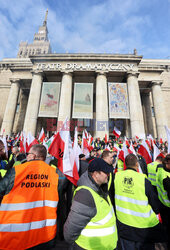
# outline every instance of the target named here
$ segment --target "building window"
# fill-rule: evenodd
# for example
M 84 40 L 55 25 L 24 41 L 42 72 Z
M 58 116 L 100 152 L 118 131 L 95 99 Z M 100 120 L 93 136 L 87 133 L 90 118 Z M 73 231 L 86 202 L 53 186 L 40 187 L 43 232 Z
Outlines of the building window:
M 37 54 L 41 54 L 41 49 L 37 49 L 36 52 Z

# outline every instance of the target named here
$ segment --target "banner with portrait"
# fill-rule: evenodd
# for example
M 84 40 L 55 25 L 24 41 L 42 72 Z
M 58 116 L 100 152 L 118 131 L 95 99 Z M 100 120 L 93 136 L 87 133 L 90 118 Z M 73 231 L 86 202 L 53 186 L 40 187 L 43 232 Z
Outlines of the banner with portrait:
M 75 83 L 74 86 L 74 92 L 73 107 L 73 111 L 72 118 L 93 119 L 93 83 Z
M 125 83 L 115 83 L 109 82 L 108 84 L 109 102 L 109 117 L 112 118 L 116 118 L 129 119 L 129 106 L 128 99 L 127 84 Z
M 60 82 L 43 82 L 43 86 L 42 88 L 40 105 L 39 110 L 39 117 L 57 117 L 58 115 L 59 102 L 60 88 Z

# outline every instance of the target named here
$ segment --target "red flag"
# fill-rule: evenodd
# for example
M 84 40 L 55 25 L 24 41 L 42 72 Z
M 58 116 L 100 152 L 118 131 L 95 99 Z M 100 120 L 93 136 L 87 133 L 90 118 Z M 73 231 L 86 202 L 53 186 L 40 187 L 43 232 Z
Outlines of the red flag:
M 22 153 L 26 153 L 25 150 L 24 146 L 22 141 L 20 141 L 20 152 Z
M 163 144 L 163 141 L 161 137 L 160 139 L 160 143 Z
M 105 145 L 107 142 L 107 134 L 105 134 Z
M 152 158 L 148 147 L 145 141 L 146 140 L 143 140 L 141 145 L 140 146 L 138 150 L 138 153 L 142 155 L 145 159 L 146 163 L 148 164 L 152 162 Z

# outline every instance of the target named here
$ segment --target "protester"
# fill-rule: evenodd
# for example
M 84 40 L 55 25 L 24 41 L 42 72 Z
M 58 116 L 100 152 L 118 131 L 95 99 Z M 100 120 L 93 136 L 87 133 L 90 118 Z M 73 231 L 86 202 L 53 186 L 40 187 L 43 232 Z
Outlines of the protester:
M 80 176 L 86 171 L 87 171 L 89 164 L 84 154 L 80 154 L 79 157 L 79 176 Z
M 22 153 L 20 153 L 19 148 L 18 146 L 14 146 L 12 149 L 12 153 L 8 163 L 6 166 L 6 170 L 8 170 L 14 166 L 21 164 L 26 162 L 26 154 Z
M 137 158 L 134 154 L 130 154 L 125 157 L 125 162 L 127 169 L 124 171 L 119 172 L 115 174 L 114 187 L 114 191 L 113 195 L 115 196 L 115 202 L 117 221 L 118 231 L 122 248 L 123 249 L 138 250 L 142 249 L 149 250 L 154 250 L 156 242 L 165 242 L 163 227 L 159 221 L 160 203 L 157 197 L 149 180 L 143 174 L 137 173 L 138 167 L 138 162 Z
M 157 189 L 158 193 L 159 200 L 160 200 L 162 205 L 161 208 L 161 215 L 164 226 L 165 225 L 168 238 L 168 249 L 170 249 L 170 238 L 169 240 L 170 232 L 170 154 L 167 154 L 163 161 L 162 167 L 159 167 L 157 171 L 156 180 Z
M 4 177 L 6 173 L 6 168 L 5 170 L 7 163 L 7 159 L 4 149 L 4 144 L 0 139 L 0 180 Z M 0 203 L 1 201 L 1 196 L 0 198 Z
M 75 197 L 74 195 L 72 206 L 66 222 L 64 226 L 64 236 L 66 241 L 72 245 L 73 249 L 115 249 L 117 244 L 117 237 L 116 220 L 115 216 L 108 193 L 108 188 L 107 186 L 109 173 L 112 172 L 113 168 L 101 158 L 95 158 L 89 165 L 88 171 L 85 172 L 80 178 L 78 182 L 78 187 L 75 191 Z
M 3 198 L 0 208 L 0 219 L 1 223 L 0 230 L 0 249 L 25 249 L 33 247 L 39 249 L 41 249 L 53 247 L 54 239 L 56 235 L 57 226 L 56 222 L 57 216 L 58 192 L 58 176 L 55 171 L 55 169 L 45 163 L 47 151 L 43 145 L 34 145 L 29 150 L 26 163 L 18 165 L 9 170 L 5 176 L 0 182 L 0 194 Z

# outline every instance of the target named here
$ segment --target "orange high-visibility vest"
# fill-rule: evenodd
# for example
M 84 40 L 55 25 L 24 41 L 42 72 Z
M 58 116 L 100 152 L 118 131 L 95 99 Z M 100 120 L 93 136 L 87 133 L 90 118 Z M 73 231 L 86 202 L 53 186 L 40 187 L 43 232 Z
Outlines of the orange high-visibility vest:
M 0 208 L 0 249 L 25 249 L 50 241 L 56 236 L 57 226 L 57 221 L 56 223 L 57 215 L 58 193 L 58 174 L 56 174 L 55 169 L 44 162 L 39 160 L 37 161 L 31 161 L 14 167 L 16 174 L 13 188 L 8 194 L 4 196 Z

